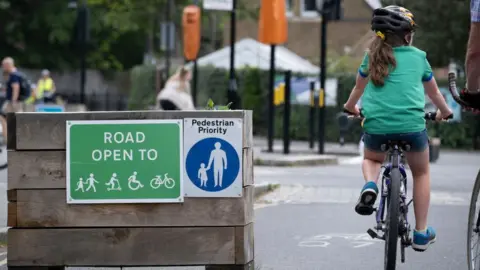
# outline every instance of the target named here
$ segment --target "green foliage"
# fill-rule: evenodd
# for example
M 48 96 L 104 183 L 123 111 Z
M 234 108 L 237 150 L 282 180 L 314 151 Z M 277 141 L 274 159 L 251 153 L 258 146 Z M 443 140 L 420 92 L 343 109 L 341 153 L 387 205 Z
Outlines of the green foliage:
M 461 63 L 465 57 L 470 21 L 470 1 L 432 0 L 405 0 L 400 4 L 412 11 L 419 26 L 418 30 L 414 38 L 414 45 L 426 51 L 428 59 L 432 66 L 438 67 L 447 65 L 451 58 Z M 383 0 L 384 5 L 394 4 L 395 0 Z
M 128 106 L 128 110 L 143 110 L 156 103 L 156 98 L 155 88 L 156 76 L 156 67 L 152 65 L 141 65 L 143 66 L 138 66 L 132 69 L 131 74 L 131 87 Z
M 267 92 L 265 90 L 268 86 L 267 87 L 266 73 L 257 69 L 247 68 L 242 70 L 242 74 L 244 74 L 241 85 L 240 84 L 242 95 L 242 108 L 248 110 L 252 110 L 257 113 L 253 113 L 253 121 L 258 124 L 256 132 L 266 132 L 266 120 L 265 115 L 267 114 L 266 97 Z
M 230 110 L 230 106 L 232 105 L 232 102 L 231 102 L 226 105 L 215 105 L 215 104 L 212 99 L 209 99 L 205 108 L 207 110 Z

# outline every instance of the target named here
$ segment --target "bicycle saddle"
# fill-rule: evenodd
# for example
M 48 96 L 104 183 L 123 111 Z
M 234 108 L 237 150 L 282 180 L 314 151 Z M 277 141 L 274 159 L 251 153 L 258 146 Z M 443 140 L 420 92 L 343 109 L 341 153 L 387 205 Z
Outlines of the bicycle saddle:
M 411 147 L 406 141 L 393 140 L 389 140 L 386 144 L 382 144 L 381 146 L 381 150 L 384 152 L 393 149 L 397 148 L 403 151 L 409 151 Z

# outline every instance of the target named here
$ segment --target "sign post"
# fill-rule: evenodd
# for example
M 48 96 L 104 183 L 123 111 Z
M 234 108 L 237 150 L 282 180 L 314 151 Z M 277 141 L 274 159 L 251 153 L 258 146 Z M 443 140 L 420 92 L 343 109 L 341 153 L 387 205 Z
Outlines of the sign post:
M 185 180 L 185 197 L 242 197 L 243 190 L 242 163 L 242 138 L 243 120 L 239 118 L 185 118 L 184 122 L 185 134 L 184 132 Z
M 267 44 L 271 46 L 270 59 L 269 87 L 268 96 L 268 127 L 267 132 L 268 152 L 273 152 L 274 122 L 275 108 L 274 104 L 275 64 L 275 51 L 276 45 L 285 43 L 287 41 L 288 33 L 288 23 L 286 17 L 286 4 L 284 0 L 262 0 L 261 5 L 259 23 L 258 40 L 262 43 Z
M 66 131 L 67 137 L 66 156 L 67 168 L 66 173 L 67 203 L 72 204 L 113 203 L 164 203 L 183 202 L 183 136 L 181 120 L 104 120 L 100 121 L 67 121 Z

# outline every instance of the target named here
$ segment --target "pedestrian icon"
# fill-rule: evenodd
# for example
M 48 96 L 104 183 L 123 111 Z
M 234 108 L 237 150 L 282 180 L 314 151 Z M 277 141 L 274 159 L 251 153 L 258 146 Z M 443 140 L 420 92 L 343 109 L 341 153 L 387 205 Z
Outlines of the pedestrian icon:
M 200 168 L 198 172 L 198 178 L 200 181 L 200 185 L 201 187 L 206 186 L 207 180 L 208 182 L 207 168 L 205 168 L 205 164 L 203 163 L 201 163 Z
M 198 141 L 189 151 L 186 157 L 186 168 L 187 174 L 192 183 L 199 188 L 205 191 L 212 192 L 219 192 L 231 186 L 238 176 L 240 168 L 240 163 L 239 156 L 237 152 L 229 142 L 219 138 L 205 138 L 205 139 Z
M 111 180 L 107 183 L 106 184 L 107 186 L 111 186 L 106 189 L 109 191 L 114 191 L 112 190 L 121 191 L 121 188 L 119 180 L 115 177 L 117 177 L 117 174 L 115 173 L 113 173 L 111 178 L 109 179 Z
M 82 190 L 80 191 L 85 192 L 84 187 L 84 185 L 83 178 L 79 178 L 79 181 L 77 183 L 77 189 L 74 191 Z
M 90 191 L 88 190 L 93 189 L 93 192 L 96 192 L 95 183 L 99 183 L 96 179 L 95 181 L 94 175 L 92 172 L 87 180 L 88 187 L 87 187 L 86 191 Z
M 222 187 L 223 181 L 223 173 L 227 168 L 227 159 L 225 151 L 221 149 L 221 143 L 217 141 L 214 145 L 215 149 L 211 151 L 209 161 L 207 168 L 208 171 L 211 167 L 213 161 L 214 185 L 215 187 L 219 186 Z
M 144 186 L 140 181 L 136 179 L 137 172 L 135 171 L 128 179 L 128 185 L 130 189 L 134 191 L 140 189 L 138 188 L 143 188 Z

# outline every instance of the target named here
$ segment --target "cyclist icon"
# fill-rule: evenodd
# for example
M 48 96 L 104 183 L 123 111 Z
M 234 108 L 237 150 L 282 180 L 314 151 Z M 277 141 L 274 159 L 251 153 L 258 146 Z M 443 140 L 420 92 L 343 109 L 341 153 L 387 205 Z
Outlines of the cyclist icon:
M 153 189 L 157 189 L 161 187 L 159 186 L 165 185 L 166 188 L 171 189 L 175 186 L 175 180 L 171 178 L 168 177 L 168 173 L 165 173 L 164 175 L 164 179 L 162 179 L 160 175 L 158 175 L 154 178 L 151 180 L 150 185 Z
M 128 179 L 128 185 L 130 189 L 134 191 L 140 189 L 138 188 L 143 188 L 144 186 L 140 181 L 136 179 L 137 172 L 133 172 L 133 176 L 132 174 Z

